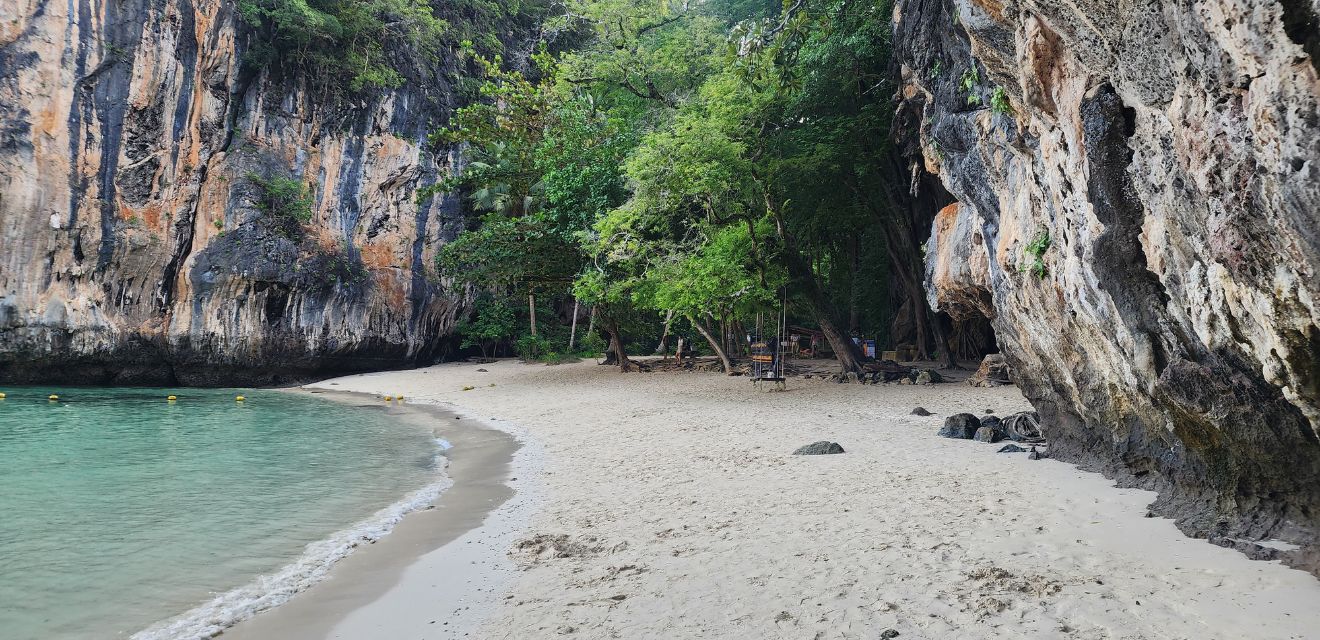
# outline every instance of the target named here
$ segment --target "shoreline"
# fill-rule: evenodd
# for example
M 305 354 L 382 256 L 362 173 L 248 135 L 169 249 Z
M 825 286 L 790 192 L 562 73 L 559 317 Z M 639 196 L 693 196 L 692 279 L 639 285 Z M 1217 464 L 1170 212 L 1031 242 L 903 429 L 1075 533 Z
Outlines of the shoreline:
M 722 637 L 866 639 L 892 629 L 905 638 L 1098 638 L 1311 639 L 1320 627 L 1320 583 L 1310 574 L 1184 536 L 1169 519 L 1146 516 L 1155 493 L 1117 487 L 1110 479 L 1056 460 L 1029 460 L 1025 453 L 997 453 L 1001 445 L 936 437 L 944 417 L 959 412 L 1009 414 L 1031 408 L 1016 387 L 975 388 L 959 383 L 928 385 L 857 385 L 794 377 L 784 393 L 755 392 L 745 378 L 681 371 L 625 374 L 587 362 L 554 366 L 503 361 L 478 365 L 462 363 L 329 380 L 320 387 L 398 393 L 496 420 L 500 428 L 532 429 L 544 455 L 534 517 L 511 524 L 496 511 L 479 534 L 441 548 L 453 562 L 478 562 L 489 570 L 453 578 L 452 564 L 416 562 L 399 584 L 331 629 L 329 638 L 512 638 L 569 637 L 677 638 Z M 822 438 L 841 443 L 843 455 L 793 456 L 794 448 Z M 420 587 L 446 583 L 450 589 L 427 598 Z M 929 408 L 934 416 L 911 415 L 914 406 Z
M 493 603 L 494 590 L 469 588 L 473 581 L 485 585 L 499 584 L 505 545 L 498 544 L 502 533 L 511 535 L 534 508 L 533 478 L 538 467 L 540 446 L 513 425 L 489 422 L 450 407 L 409 398 L 399 406 L 426 417 L 434 436 L 450 445 L 440 453 L 448 460 L 445 470 L 450 485 L 430 504 L 409 512 L 388 534 L 336 562 L 324 578 L 280 604 L 225 629 L 221 637 L 242 640 L 282 640 L 373 637 L 379 631 L 377 621 L 385 620 L 395 633 L 403 625 L 425 631 L 433 638 L 439 627 L 446 637 L 460 637 L 477 626 Z M 378 393 L 335 389 L 342 377 L 294 388 L 292 392 L 379 402 Z M 440 621 L 438 612 L 423 605 L 438 600 L 462 605 Z

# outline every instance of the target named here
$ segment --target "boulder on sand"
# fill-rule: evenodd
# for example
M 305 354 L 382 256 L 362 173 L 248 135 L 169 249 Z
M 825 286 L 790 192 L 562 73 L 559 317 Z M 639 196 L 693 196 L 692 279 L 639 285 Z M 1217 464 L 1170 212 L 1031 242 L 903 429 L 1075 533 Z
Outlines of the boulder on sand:
M 792 455 L 817 455 L 840 454 L 844 453 L 844 449 L 838 443 L 827 441 L 819 441 L 801 447 L 794 451 Z
M 937 434 L 942 437 L 960 439 L 972 439 L 981 425 L 979 420 L 974 414 L 964 413 L 960 413 L 947 418 Z
M 976 432 L 973 439 L 982 442 L 997 442 L 1006 438 L 1007 433 L 1000 418 L 992 415 L 987 415 L 979 419 L 980 427 Z
M 998 450 L 998 453 L 1010 453 L 1025 452 L 1028 450 L 1014 444 L 1008 444 Z
M 916 407 L 911 411 L 910 415 L 923 416 L 929 416 L 933 415 L 932 413 L 923 407 Z
M 985 356 L 978 370 L 967 379 L 968 384 L 975 387 L 991 387 L 1011 384 L 1010 369 L 1002 354 L 990 354 Z

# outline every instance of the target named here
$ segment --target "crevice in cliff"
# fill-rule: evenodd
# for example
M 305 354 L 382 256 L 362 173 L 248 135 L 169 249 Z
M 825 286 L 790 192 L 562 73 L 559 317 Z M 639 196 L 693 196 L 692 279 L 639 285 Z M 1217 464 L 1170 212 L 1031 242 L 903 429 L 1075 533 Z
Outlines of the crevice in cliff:
M 1279 0 L 1283 13 L 1283 24 L 1285 32 L 1291 41 L 1301 46 L 1310 59 L 1311 65 L 1320 73 L 1320 18 L 1317 14 L 1311 0 Z

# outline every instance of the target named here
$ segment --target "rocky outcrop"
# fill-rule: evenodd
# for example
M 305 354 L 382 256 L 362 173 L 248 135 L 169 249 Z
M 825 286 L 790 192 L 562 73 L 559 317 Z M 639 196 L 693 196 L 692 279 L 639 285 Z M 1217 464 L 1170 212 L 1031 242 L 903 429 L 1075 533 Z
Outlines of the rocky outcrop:
M 1024 0 L 902 0 L 896 6 L 896 53 L 902 64 L 901 121 L 916 123 L 920 137 L 906 142 L 916 170 L 937 174 L 958 203 L 937 216 L 927 255 L 932 300 L 953 315 L 976 312 L 991 318 L 997 339 L 1018 383 L 1039 412 L 1052 456 L 1104 471 L 1127 485 L 1159 490 L 1153 512 L 1174 517 L 1185 532 L 1313 570 L 1320 568 L 1320 200 L 1320 45 L 1315 2 L 1224 0 L 1185 3 Z M 1253 545 L 1271 537 L 1297 545 Z
M 402 89 L 334 100 L 292 78 L 278 80 L 242 68 L 246 37 L 231 0 L 86 0 L 76 3 L 17 0 L 0 12 L 0 380 L 78 383 L 262 384 L 282 382 L 321 374 L 429 362 L 443 351 L 464 300 L 443 293 L 432 268 L 435 250 L 464 224 L 455 198 L 436 198 L 418 207 L 415 192 L 434 183 L 451 158 L 429 152 L 425 137 L 455 107 L 445 60 L 411 69 Z M 260 190 L 251 177 L 292 179 L 311 188 L 313 218 L 305 225 L 276 224 L 258 205 Z
M 968 385 L 976 387 L 989 387 L 1000 386 L 1012 383 L 1011 370 L 1002 354 L 991 354 L 984 357 L 979 367 L 967 380 Z

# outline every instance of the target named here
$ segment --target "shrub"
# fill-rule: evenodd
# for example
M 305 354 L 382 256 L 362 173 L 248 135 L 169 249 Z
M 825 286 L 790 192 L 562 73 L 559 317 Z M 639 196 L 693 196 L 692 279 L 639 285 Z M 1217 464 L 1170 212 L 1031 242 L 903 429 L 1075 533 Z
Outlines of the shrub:
M 990 105 L 993 112 L 1006 115 L 1010 115 L 1015 112 L 1003 87 L 996 87 L 992 93 L 990 101 Z
M 295 179 L 283 177 L 264 177 L 250 171 L 244 176 L 257 187 L 258 192 L 255 202 L 256 206 L 279 223 L 291 223 L 297 225 L 308 224 L 312 219 L 313 200 L 305 185 Z
M 598 334 L 593 332 L 581 336 L 577 346 L 578 353 L 584 357 L 597 357 L 604 353 L 607 347 L 605 340 Z
M 462 337 L 461 346 L 465 348 L 476 346 L 480 348 L 483 357 L 489 357 L 500 342 L 512 336 L 516 328 L 515 312 L 505 299 L 490 297 L 484 297 L 476 302 L 474 315 L 459 325 L 458 332 Z
M 531 361 L 540 360 L 547 354 L 552 352 L 550 341 L 540 336 L 533 336 L 529 334 L 520 337 L 516 343 L 516 348 L 519 355 L 522 359 Z
M 967 102 L 968 106 L 977 106 L 982 102 L 979 94 L 975 92 L 980 82 L 979 72 L 974 63 L 969 69 L 964 72 L 960 78 L 959 84 L 959 88 L 963 93 L 968 93 Z
M 1051 241 L 1049 233 L 1047 229 L 1041 229 L 1031 243 L 1026 247 L 1025 251 L 1032 259 L 1028 269 L 1033 274 L 1039 279 L 1044 277 L 1048 273 L 1042 258 L 1051 245 Z

